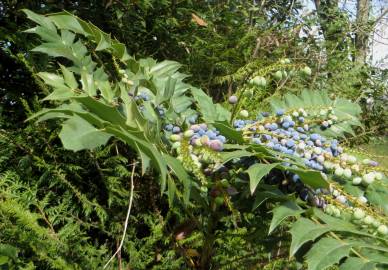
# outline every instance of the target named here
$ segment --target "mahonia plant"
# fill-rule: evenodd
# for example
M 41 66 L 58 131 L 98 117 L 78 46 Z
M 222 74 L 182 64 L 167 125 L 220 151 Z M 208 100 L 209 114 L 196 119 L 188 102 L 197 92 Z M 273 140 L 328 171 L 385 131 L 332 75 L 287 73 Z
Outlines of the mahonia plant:
M 232 216 L 233 222 L 237 227 L 243 212 L 254 212 L 265 202 L 272 207 L 273 217 L 268 230 L 271 235 L 286 218 L 291 221 L 290 257 L 303 258 L 309 270 L 320 270 L 336 264 L 342 269 L 384 268 L 388 263 L 387 178 L 377 162 L 353 154 L 341 145 L 340 139 L 353 131 L 351 126 L 360 125 L 358 118 L 360 107 L 342 98 L 330 99 L 324 91 L 305 90 L 298 96 L 289 94 L 280 99 L 271 99 L 272 112 L 263 112 L 253 119 L 240 101 L 249 87 L 243 87 L 237 95 L 228 97 L 229 105 L 215 104 L 203 91 L 184 82 L 186 75 L 178 72 L 180 64 L 170 61 L 157 62 L 152 59 L 135 59 L 127 54 L 125 46 L 93 25 L 65 12 L 43 16 L 24 10 L 28 17 L 39 25 L 26 32 L 37 34 L 44 42 L 33 50 L 57 58 L 60 63 L 58 73 L 44 72 L 38 74 L 54 90 L 44 100 L 55 101 L 56 107 L 44 109 L 30 118 L 40 121 L 56 118 L 65 118 L 59 136 L 65 148 L 76 151 L 94 148 L 106 144 L 111 137 L 119 139 L 136 152 L 142 163 L 142 173 L 154 169 L 160 176 L 161 193 L 166 190 L 170 204 L 181 203 L 189 210 L 193 207 L 202 207 L 210 213 L 198 266 L 203 269 L 210 269 L 215 226 L 221 219 L 219 212 Z M 278 82 L 288 75 L 284 68 L 299 68 L 305 77 L 312 73 L 308 66 L 294 67 L 287 58 L 264 73 L 254 73 L 246 84 L 264 87 L 270 79 L 265 77 L 268 72 Z

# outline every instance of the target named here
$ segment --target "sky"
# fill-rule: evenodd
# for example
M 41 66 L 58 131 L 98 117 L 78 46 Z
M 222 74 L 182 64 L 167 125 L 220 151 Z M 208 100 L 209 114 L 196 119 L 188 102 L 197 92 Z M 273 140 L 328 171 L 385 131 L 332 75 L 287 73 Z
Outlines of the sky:
M 372 64 L 384 68 L 388 68 L 388 14 L 386 14 L 383 19 L 380 20 L 379 24 L 375 26 L 373 37 L 372 35 L 370 41 L 371 43 L 371 49 L 370 53 L 371 59 Z M 371 0 L 371 17 L 377 18 L 381 15 L 382 11 L 388 8 L 388 0 Z M 355 20 L 356 14 L 357 0 L 340 0 L 340 8 L 347 11 L 352 19 Z M 305 7 L 303 12 L 309 12 L 307 11 L 315 10 L 315 6 L 313 0 L 301 0 L 301 1 Z

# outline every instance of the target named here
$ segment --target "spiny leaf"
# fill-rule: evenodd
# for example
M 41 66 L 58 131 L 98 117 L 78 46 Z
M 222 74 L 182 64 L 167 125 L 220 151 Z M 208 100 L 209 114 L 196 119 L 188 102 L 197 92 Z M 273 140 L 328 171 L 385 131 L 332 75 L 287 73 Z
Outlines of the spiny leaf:
M 375 263 L 359 258 L 355 257 L 348 257 L 350 258 L 346 259 L 345 263 L 341 264 L 340 269 L 341 270 L 374 270 L 376 265 Z
M 290 232 L 292 236 L 292 240 L 290 248 L 290 256 L 294 255 L 302 245 L 309 241 L 312 241 L 323 234 L 331 230 L 330 226 L 324 225 L 319 225 L 305 218 L 299 218 L 298 221 L 293 224 Z
M 261 164 L 257 163 L 249 167 L 246 172 L 248 173 L 250 180 L 250 188 L 251 194 L 253 194 L 257 186 L 263 177 L 266 175 L 274 168 L 278 165 L 277 163 L 269 164 Z
M 343 258 L 348 256 L 351 248 L 351 246 L 349 243 L 343 242 L 333 238 L 323 238 L 313 246 L 307 254 L 306 259 L 308 266 L 308 270 L 323 270 L 330 266 L 331 266 L 339 262 Z
M 277 207 L 273 210 L 273 218 L 272 218 L 268 234 L 272 234 L 271 233 L 282 221 L 288 217 L 294 216 L 298 216 L 305 211 L 299 207 L 294 201 L 289 200 Z
M 236 143 L 243 144 L 244 144 L 244 140 L 241 132 L 237 131 L 229 125 L 229 123 L 225 121 L 224 122 L 218 121 L 217 121 L 213 124 L 214 126 L 214 127 L 218 129 L 222 135 L 223 135 L 227 138 L 236 142 Z
M 88 122 L 82 118 L 76 115 L 75 115 L 63 123 L 63 126 L 59 136 L 65 148 L 70 150 L 77 151 L 87 149 L 93 149 L 97 147 L 105 144 L 110 139 L 111 135 L 103 131 L 98 129 L 93 126 Z

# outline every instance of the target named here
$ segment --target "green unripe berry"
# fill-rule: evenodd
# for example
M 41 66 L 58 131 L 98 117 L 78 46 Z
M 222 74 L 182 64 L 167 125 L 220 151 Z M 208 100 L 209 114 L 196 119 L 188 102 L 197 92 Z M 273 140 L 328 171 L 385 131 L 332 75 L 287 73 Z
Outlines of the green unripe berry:
M 252 84 L 257 86 L 260 87 L 265 87 L 267 83 L 265 78 L 262 76 L 257 76 L 255 77 L 251 80 Z
M 388 234 L 388 227 L 385 225 L 380 225 L 377 230 L 378 232 L 379 233 L 383 235 L 384 235 Z
M 362 178 L 360 177 L 355 177 L 355 179 L 354 177 L 352 181 L 353 185 L 358 185 L 362 182 Z
M 306 66 L 301 70 L 304 75 L 310 76 L 312 73 L 311 68 L 307 66 Z
M 374 221 L 374 218 L 372 216 L 368 215 L 364 218 L 363 222 L 367 225 L 371 225 Z
M 221 185 L 225 188 L 229 187 L 229 183 L 227 179 L 222 179 L 221 181 Z
M 203 145 L 200 138 L 194 140 L 194 145 L 197 146 L 202 146 Z
M 184 137 L 186 138 L 190 138 L 194 135 L 194 131 L 190 129 L 190 130 L 185 131 L 184 133 Z
M 209 141 L 209 137 L 206 135 L 205 135 L 201 137 L 200 140 L 200 141 L 202 145 L 206 145 Z
M 349 168 L 345 168 L 347 169 L 344 169 L 343 174 L 345 177 L 350 178 L 352 174 L 352 172 Z
M 288 74 L 287 73 L 286 71 L 282 71 L 282 78 L 286 78 Z
M 216 202 L 214 203 L 218 206 L 220 206 L 224 204 L 224 198 L 220 196 L 217 196 L 214 201 Z
M 202 192 L 206 193 L 208 190 L 209 189 L 205 186 L 201 186 L 200 188 L 201 192 Z
M 340 177 L 341 176 L 343 175 L 344 171 L 341 167 L 340 167 L 336 168 L 336 169 L 334 173 L 335 175 Z
M 380 180 L 384 179 L 383 178 L 383 174 L 380 172 L 376 172 L 375 175 L 375 179 Z
M 365 165 L 368 165 L 370 163 L 370 159 L 365 159 L 363 161 L 362 159 L 362 163 Z
M 361 219 L 365 217 L 365 214 L 363 210 L 358 208 L 356 208 L 353 213 L 353 215 L 354 219 L 358 219 L 357 220 Z
M 281 80 L 282 78 L 282 72 L 280 71 L 278 71 L 273 74 L 275 75 L 273 75 L 276 80 Z
M 364 175 L 363 178 L 363 184 L 364 182 L 367 186 L 368 185 L 374 182 L 375 178 L 375 175 L 372 173 L 368 173 Z
M 374 222 L 372 224 L 373 227 L 378 228 L 381 224 L 378 220 L 374 220 Z
M 348 161 L 350 164 L 354 164 L 357 160 L 356 157 L 355 157 L 351 155 L 348 156 Z
M 170 136 L 170 140 L 174 142 L 179 141 L 181 140 L 181 136 L 177 134 L 173 134 Z
M 174 142 L 172 145 L 172 149 L 178 149 L 181 145 L 181 143 L 177 141 L 178 142 Z
M 333 210 L 333 214 L 334 216 L 339 218 L 340 216 L 341 218 L 341 213 L 339 209 L 338 208 L 334 208 Z
M 324 210 L 328 215 L 333 215 L 333 206 L 332 205 L 328 205 Z
M 243 117 L 247 118 L 249 115 L 248 111 L 246 110 L 241 110 L 239 114 L 240 114 L 241 117 Z

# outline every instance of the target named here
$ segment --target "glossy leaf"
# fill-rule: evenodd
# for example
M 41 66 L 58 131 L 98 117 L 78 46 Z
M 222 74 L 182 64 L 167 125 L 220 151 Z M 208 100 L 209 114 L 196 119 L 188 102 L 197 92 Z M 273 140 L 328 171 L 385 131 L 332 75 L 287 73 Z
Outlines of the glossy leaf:
M 273 213 L 273 218 L 272 218 L 268 234 L 272 234 L 273 230 L 277 228 L 283 220 L 289 217 L 292 217 L 297 216 L 304 212 L 304 210 L 299 207 L 295 202 L 290 200 L 283 203 L 272 211 Z
M 290 249 L 290 256 L 293 256 L 299 249 L 302 245 L 310 241 L 314 241 L 314 240 L 332 229 L 327 225 L 319 225 L 305 218 L 299 218 L 298 221 L 293 224 L 290 231 L 292 238 Z
M 63 123 L 63 126 L 59 136 L 65 148 L 70 150 L 77 151 L 87 149 L 93 149 L 99 146 L 106 144 L 109 139 L 111 135 L 101 130 L 94 127 L 88 122 L 79 116 L 75 115 Z
M 249 167 L 246 172 L 248 173 L 250 180 L 250 188 L 251 194 L 253 194 L 257 186 L 263 177 L 266 175 L 274 168 L 279 164 L 275 163 L 272 163 L 274 164 L 255 164 Z
M 332 238 L 323 238 L 316 243 L 306 255 L 306 259 L 308 266 L 308 270 L 322 270 L 339 262 L 343 258 L 348 256 L 351 248 L 351 244 Z

